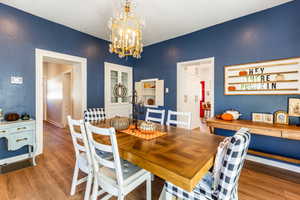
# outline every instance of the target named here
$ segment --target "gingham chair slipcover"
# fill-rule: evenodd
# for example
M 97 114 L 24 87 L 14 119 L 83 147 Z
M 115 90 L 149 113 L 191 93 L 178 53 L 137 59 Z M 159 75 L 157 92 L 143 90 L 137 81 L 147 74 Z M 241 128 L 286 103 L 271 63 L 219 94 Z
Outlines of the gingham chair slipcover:
M 97 122 L 105 120 L 106 118 L 105 112 L 103 108 L 91 108 L 84 111 L 84 121 L 87 122 Z
M 180 198 L 184 200 L 238 200 L 237 187 L 238 189 L 238 181 L 248 148 L 250 141 L 251 136 L 248 129 L 242 128 L 232 137 L 225 156 L 223 161 L 223 165 L 221 168 L 220 181 L 216 190 L 213 190 L 213 177 L 211 173 L 207 173 L 202 180 L 198 184 L 192 192 L 188 192 L 176 186 L 169 182 L 165 182 L 166 191 L 176 197 Z

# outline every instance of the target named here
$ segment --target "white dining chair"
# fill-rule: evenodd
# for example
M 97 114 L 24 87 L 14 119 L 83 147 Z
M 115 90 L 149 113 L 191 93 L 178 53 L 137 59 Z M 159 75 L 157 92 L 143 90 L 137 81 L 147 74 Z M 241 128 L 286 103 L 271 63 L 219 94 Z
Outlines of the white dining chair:
M 73 177 L 71 186 L 71 190 L 70 195 L 72 196 L 74 195 L 76 191 L 76 187 L 80 184 L 87 182 L 86 185 L 84 200 L 88 200 L 90 196 L 92 182 L 93 176 L 93 170 L 91 156 L 87 139 L 87 138 L 83 120 L 73 120 L 69 115 L 68 117 L 68 121 L 70 132 L 71 132 L 72 140 L 75 152 L 76 160 Z M 79 179 L 78 178 L 79 170 L 86 174 L 87 174 L 87 176 L 83 178 Z M 80 132 L 75 131 L 75 126 L 80 127 Z
M 148 107 L 146 114 L 145 121 L 157 122 L 161 124 L 162 125 L 164 124 L 165 112 L 165 110 L 149 109 Z M 152 115 L 159 115 L 159 117 L 155 117 Z M 153 116 L 150 116 L 151 115 Z
M 168 126 L 173 125 L 182 126 L 187 129 L 191 129 L 191 112 L 178 112 L 169 110 L 168 113 L 167 121 L 166 123 Z M 182 120 L 182 121 L 177 118 L 181 116 L 183 118 L 187 119 L 186 120 Z M 172 116 L 175 116 L 176 118 L 176 120 L 172 120 Z
M 128 162 L 124 165 L 124 160 L 120 159 L 119 154 L 115 130 L 114 128 L 99 128 L 92 125 L 86 122 L 86 127 L 89 145 L 90 147 L 94 172 L 94 178 L 92 196 L 91 200 L 96 200 L 98 196 L 108 192 L 108 194 L 101 199 L 108 199 L 113 196 L 117 196 L 119 200 L 123 200 L 127 194 L 146 181 L 146 194 L 147 200 L 151 200 L 151 174 L 147 171 L 136 166 Z M 93 134 L 105 136 L 110 138 L 110 145 L 100 143 L 94 139 Z M 99 156 L 96 152 L 98 150 L 108 152 L 113 154 L 113 157 L 108 159 Z M 101 188 L 99 191 L 99 187 Z

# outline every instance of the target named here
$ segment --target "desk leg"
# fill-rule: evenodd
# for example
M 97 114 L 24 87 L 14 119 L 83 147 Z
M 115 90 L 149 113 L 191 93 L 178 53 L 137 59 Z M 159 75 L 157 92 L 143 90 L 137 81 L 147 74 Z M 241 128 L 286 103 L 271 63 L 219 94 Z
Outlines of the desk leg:
M 210 126 L 209 129 L 211 134 L 214 134 L 214 127 Z
M 35 153 L 35 149 L 34 145 L 29 145 L 29 154 L 32 159 L 32 162 L 33 166 L 36 166 Z

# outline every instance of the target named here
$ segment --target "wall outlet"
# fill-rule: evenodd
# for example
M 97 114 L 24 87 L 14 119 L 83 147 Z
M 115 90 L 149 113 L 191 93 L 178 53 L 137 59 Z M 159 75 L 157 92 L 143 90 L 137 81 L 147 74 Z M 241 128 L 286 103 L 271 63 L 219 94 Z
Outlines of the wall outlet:
M 11 84 L 23 84 L 23 77 L 19 77 L 13 76 L 11 78 Z
M 169 93 L 169 88 L 166 88 L 165 91 L 166 94 Z

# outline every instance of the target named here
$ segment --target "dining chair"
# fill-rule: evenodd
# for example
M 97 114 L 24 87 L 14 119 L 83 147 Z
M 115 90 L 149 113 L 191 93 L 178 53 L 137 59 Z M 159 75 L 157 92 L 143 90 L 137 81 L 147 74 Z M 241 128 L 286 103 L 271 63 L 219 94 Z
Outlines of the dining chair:
M 73 120 L 69 115 L 68 117 L 68 121 L 70 132 L 71 132 L 72 140 L 75 152 L 76 159 L 73 177 L 71 186 L 71 190 L 70 195 L 72 196 L 74 195 L 76 191 L 76 187 L 80 184 L 87 182 L 86 185 L 84 200 L 88 200 L 90 196 L 92 182 L 93 176 L 93 170 L 91 156 L 85 130 L 84 123 L 82 120 Z M 78 178 L 79 170 L 86 174 L 87 174 L 87 176 L 83 178 L 79 179 Z M 75 126 L 80 127 L 80 133 L 75 130 Z
M 165 110 L 161 110 L 153 109 L 148 108 L 146 114 L 145 121 L 149 121 L 156 122 L 160 123 L 162 125 L 164 124 L 165 112 Z M 158 117 L 153 117 L 155 116 L 150 117 L 151 113 L 153 115 L 161 115 Z
M 94 178 L 92 196 L 91 200 L 96 200 L 98 196 L 103 194 L 108 193 L 103 199 L 108 199 L 113 196 L 117 196 L 119 200 L 123 200 L 127 194 L 146 181 L 146 188 L 147 200 L 151 200 L 151 174 L 147 171 L 136 166 L 128 162 L 124 164 L 125 161 L 120 158 L 119 154 L 118 147 L 115 130 L 114 128 L 99 128 L 94 126 L 89 123 L 86 123 L 87 134 L 91 152 L 94 172 Z M 95 140 L 92 134 L 96 135 L 109 137 L 110 144 L 106 144 Z M 99 150 L 111 153 L 113 154 L 113 157 L 108 159 L 99 156 L 96 152 L 96 150 Z M 101 187 L 101 190 L 98 188 Z
M 168 113 L 167 122 L 165 123 L 169 126 L 173 124 L 174 125 L 180 125 L 187 129 L 191 129 L 191 112 L 178 112 L 169 110 Z M 181 122 L 178 118 L 180 116 L 186 118 L 186 121 L 182 120 Z M 172 116 L 176 116 L 176 120 L 172 120 Z
M 106 118 L 106 116 L 104 108 L 90 108 L 84 111 L 84 121 L 87 122 L 95 122 L 104 121 Z
M 188 192 L 169 182 L 166 182 L 164 187 L 165 193 L 165 200 L 172 200 L 173 196 L 187 200 L 193 199 L 194 200 L 216 200 L 214 199 L 223 200 L 238 200 L 238 182 L 239 178 L 244 162 L 250 142 L 251 136 L 248 129 L 242 128 L 232 137 L 230 139 L 226 152 L 222 161 L 222 165 L 220 171 L 218 181 L 217 186 L 214 190 L 213 184 L 214 185 L 213 181 L 215 180 L 210 172 L 205 175 L 202 179 L 197 185 L 192 192 Z

